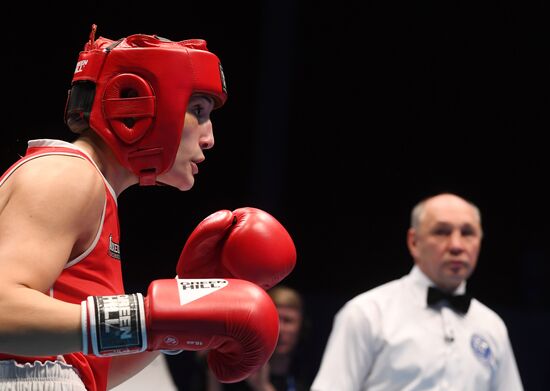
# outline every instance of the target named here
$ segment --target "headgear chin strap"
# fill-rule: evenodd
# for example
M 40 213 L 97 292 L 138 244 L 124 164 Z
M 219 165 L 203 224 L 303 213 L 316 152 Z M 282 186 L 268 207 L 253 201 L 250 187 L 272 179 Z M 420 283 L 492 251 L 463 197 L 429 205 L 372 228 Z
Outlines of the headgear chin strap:
M 137 34 L 115 41 L 101 37 L 95 39 L 96 25 L 93 25 L 89 40 L 80 53 L 68 95 L 65 111 L 65 121 L 72 131 L 80 133 L 89 127 L 100 135 L 113 151 L 119 162 L 138 176 L 141 185 L 155 185 L 157 176 L 173 166 L 179 145 L 188 103 L 192 94 L 200 93 L 213 97 L 216 108 L 221 107 L 228 98 L 223 70 L 218 57 L 209 51 L 204 40 L 196 39 L 175 42 L 157 36 Z

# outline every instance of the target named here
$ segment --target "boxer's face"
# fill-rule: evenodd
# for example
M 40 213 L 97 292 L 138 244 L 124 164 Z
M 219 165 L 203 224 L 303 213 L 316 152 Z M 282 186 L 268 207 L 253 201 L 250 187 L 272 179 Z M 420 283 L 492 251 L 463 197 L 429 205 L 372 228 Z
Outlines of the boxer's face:
M 480 248 L 482 232 L 478 217 L 473 207 L 465 201 L 455 196 L 449 195 L 441 195 L 427 201 L 424 214 L 417 229 L 410 228 L 408 236 L 408 245 L 415 262 L 420 268 L 437 286 L 448 291 L 456 289 L 461 282 L 469 277 L 476 266 Z
M 214 144 L 213 126 L 210 119 L 210 115 L 214 107 L 214 103 L 212 99 L 203 95 L 194 95 L 190 99 L 185 117 L 184 126 L 181 139 L 176 158 L 172 167 L 166 172 L 158 176 L 158 182 L 175 187 L 182 191 L 191 189 L 194 184 L 194 177 L 198 172 L 198 164 L 202 162 L 205 158 L 203 150 L 212 148 Z

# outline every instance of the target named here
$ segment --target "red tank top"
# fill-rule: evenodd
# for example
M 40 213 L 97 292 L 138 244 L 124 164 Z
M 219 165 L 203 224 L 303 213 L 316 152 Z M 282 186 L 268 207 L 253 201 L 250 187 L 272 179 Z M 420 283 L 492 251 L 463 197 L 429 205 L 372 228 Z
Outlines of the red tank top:
M 79 304 L 89 296 L 123 294 L 124 292 L 120 259 L 119 241 L 120 235 L 116 196 L 112 188 L 102 175 L 105 185 L 106 199 L 101 226 L 92 245 L 82 254 L 75 259 L 69 261 L 49 292 L 50 296 L 63 301 L 72 303 Z M 102 358 L 77 352 L 63 355 L 66 362 L 73 365 L 77 370 L 88 391 L 105 391 L 107 387 L 107 378 L 111 359 L 107 357 Z M 25 156 L 11 166 L 0 178 L 0 186 L 16 169 L 30 160 L 44 156 L 59 155 L 70 156 L 86 159 L 97 168 L 89 156 L 69 143 L 56 140 L 34 140 L 30 142 Z M 0 353 L 0 360 L 14 359 L 18 362 L 55 361 L 56 357 L 25 357 Z

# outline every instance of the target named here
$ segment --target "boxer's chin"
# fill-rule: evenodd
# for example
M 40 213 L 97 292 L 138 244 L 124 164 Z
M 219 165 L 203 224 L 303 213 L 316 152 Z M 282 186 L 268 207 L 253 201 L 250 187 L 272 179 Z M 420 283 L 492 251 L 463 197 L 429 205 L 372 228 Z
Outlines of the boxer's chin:
M 157 180 L 155 183 L 156 186 L 163 187 L 167 187 L 179 190 L 180 191 L 187 191 L 191 189 L 194 185 L 194 182 L 189 184 L 181 184 L 178 186 L 174 184 L 172 184 Z

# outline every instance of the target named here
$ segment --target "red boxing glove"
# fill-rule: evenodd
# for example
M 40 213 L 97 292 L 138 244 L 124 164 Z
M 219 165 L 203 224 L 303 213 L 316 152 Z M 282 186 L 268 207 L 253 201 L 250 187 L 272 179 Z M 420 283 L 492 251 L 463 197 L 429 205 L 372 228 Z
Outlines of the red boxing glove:
M 94 355 L 109 356 L 142 352 L 146 350 L 209 350 L 207 361 L 210 368 L 220 382 L 227 383 L 241 381 L 257 370 L 269 360 L 277 343 L 279 328 L 278 312 L 273 302 L 264 290 L 251 282 L 234 279 L 165 279 L 153 281 L 149 287 L 147 297 L 138 294 L 111 296 L 91 296 L 82 303 L 82 313 L 84 353 L 87 353 L 87 345 L 91 344 Z
M 286 229 L 270 214 L 257 208 L 245 207 L 234 211 L 222 210 L 214 213 L 203 220 L 192 232 L 183 249 L 176 268 L 177 275 L 181 278 L 233 278 L 251 281 L 267 290 L 281 281 L 294 269 L 296 261 L 296 249 L 292 239 Z

